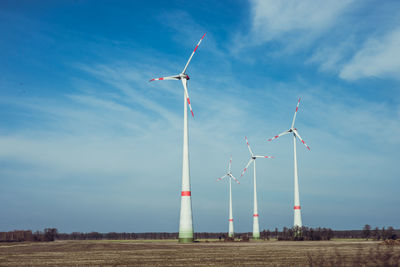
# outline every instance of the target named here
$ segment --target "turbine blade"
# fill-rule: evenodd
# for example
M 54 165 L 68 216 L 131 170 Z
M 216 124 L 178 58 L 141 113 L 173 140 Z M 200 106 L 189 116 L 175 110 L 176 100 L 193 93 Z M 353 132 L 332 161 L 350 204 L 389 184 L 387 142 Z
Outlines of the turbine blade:
M 182 72 L 183 73 L 185 73 L 188 66 L 193 56 L 200 44 L 206 34 L 205 32 L 204 34 L 198 43 L 191 55 L 184 68 Z
M 301 98 L 299 98 L 296 108 L 292 122 L 291 128 L 295 127 L 294 126 L 295 121 L 297 112 L 298 110 L 299 105 Z
M 240 183 L 234 176 L 230 174 L 230 177 L 235 180 L 239 185 Z
M 175 76 L 170 76 L 158 78 L 155 78 L 148 81 L 150 82 L 158 80 L 179 80 L 180 78 L 181 77 L 177 75 Z
M 252 156 L 254 155 L 250 147 L 247 137 L 245 136 L 246 143 L 248 147 L 249 151 Z
M 310 148 L 301 137 L 298 133 L 296 129 L 293 130 L 294 133 L 306 147 L 309 151 L 310 149 Z
M 257 155 L 257 156 L 254 157 L 258 158 L 274 158 L 274 156 L 262 156 Z
M 219 181 L 226 177 L 227 176 L 229 175 L 225 175 L 219 178 L 217 178 L 217 181 Z
M 182 82 L 186 96 L 189 107 L 193 118 L 194 118 L 194 113 L 193 113 L 189 97 L 187 87 L 187 81 L 185 78 L 180 80 L 182 80 Z
M 280 134 L 273 137 L 269 139 L 268 140 L 268 141 L 272 141 L 272 140 L 276 139 L 281 136 L 289 133 L 289 131 L 287 131 L 280 133 Z
M 232 156 L 231 154 L 229 163 L 228 167 L 228 171 L 230 174 L 231 170 Z
M 242 177 L 246 171 L 249 166 L 254 160 L 251 158 L 246 166 L 241 174 L 240 178 L 241 177 Z

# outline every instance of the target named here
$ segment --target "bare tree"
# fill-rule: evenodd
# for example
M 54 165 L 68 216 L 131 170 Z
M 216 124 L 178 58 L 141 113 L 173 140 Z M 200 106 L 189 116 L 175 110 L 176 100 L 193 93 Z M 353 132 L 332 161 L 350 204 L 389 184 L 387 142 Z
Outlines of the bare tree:
M 362 234 L 364 239 L 365 237 L 368 241 L 368 239 L 371 235 L 371 226 L 367 224 L 366 224 L 363 229 L 363 230 Z

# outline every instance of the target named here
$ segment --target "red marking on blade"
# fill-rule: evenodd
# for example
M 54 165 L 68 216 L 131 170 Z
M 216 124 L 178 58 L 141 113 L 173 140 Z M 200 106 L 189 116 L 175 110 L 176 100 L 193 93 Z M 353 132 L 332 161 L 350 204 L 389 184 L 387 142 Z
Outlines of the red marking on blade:
M 191 191 L 182 191 L 181 194 L 181 196 L 191 196 Z
M 278 138 L 279 136 L 278 135 L 273 138 Z
M 294 206 L 295 211 L 296 210 L 300 210 L 302 208 L 299 206 Z
M 298 107 L 296 107 L 296 113 L 298 111 Z
M 204 34 L 201 39 L 201 40 L 205 37 L 206 33 L 204 33 Z
M 258 214 L 254 214 L 253 217 L 259 217 L 259 215 Z
M 228 220 L 233 222 L 233 219 L 230 219 Z
M 192 110 L 191 111 L 192 116 L 194 119 L 194 114 Z
M 197 49 L 199 45 L 197 45 L 194 50 L 193 52 L 195 52 Z
M 272 141 L 272 139 L 268 139 L 268 141 Z
M 164 78 L 159 78 L 159 80 L 164 80 Z
M 302 143 L 305 144 L 304 140 L 302 140 Z
M 307 145 L 308 150 L 310 150 L 310 149 Z
M 188 97 L 187 100 L 189 105 L 190 105 L 190 101 Z
M 154 81 L 156 79 L 152 79 L 149 81 Z
M 248 169 L 246 168 L 243 170 L 246 171 Z

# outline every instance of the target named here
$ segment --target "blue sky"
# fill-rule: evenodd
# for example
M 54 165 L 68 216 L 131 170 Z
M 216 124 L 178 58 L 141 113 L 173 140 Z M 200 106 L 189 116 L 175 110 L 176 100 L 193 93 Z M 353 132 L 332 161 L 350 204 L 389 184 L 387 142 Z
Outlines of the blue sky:
M 182 85 L 176 81 L 147 82 L 152 78 L 180 73 L 201 35 L 208 32 L 187 70 L 191 79 L 188 86 L 195 118 L 189 120 L 193 213 L 195 231 L 228 231 L 228 183 L 215 181 L 225 173 L 228 157 L 233 154 L 233 174 L 239 176 L 249 157 L 244 138 L 248 137 L 253 150 L 258 154 L 273 155 L 275 159 L 257 160 L 257 180 L 261 229 L 290 226 L 293 222 L 293 144 L 289 135 L 270 143 L 267 139 L 289 128 L 298 97 L 302 97 L 296 124 L 300 134 L 311 147 L 311 152 L 297 144 L 303 225 L 339 229 L 360 229 L 363 225 L 400 227 L 399 160 L 400 138 L 396 135 L 400 130 L 400 2 L 394 1 L 254 1 L 0 1 L 0 208 L 1 212 L 0 230 L 58 228 L 61 232 L 84 231 L 116 232 L 177 231 L 179 219 L 182 149 Z M 252 231 L 252 170 L 233 189 L 235 232 Z

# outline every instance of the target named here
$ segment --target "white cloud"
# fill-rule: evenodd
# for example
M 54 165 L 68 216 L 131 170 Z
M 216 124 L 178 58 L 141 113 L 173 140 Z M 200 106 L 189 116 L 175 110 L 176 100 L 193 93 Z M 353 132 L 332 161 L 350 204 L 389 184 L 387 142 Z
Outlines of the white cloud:
M 253 16 L 252 23 L 251 36 L 255 44 L 260 44 L 274 39 L 287 38 L 288 34 L 296 33 L 299 38 L 296 42 L 301 41 L 307 36 L 316 36 L 322 31 L 330 27 L 352 1 L 351 0 L 339 1 L 330 0 L 326 1 L 309 0 L 305 1 L 296 1 L 288 0 L 284 1 L 264 0 L 254 0 L 251 7 Z
M 384 36 L 371 38 L 365 42 L 363 46 L 348 63 L 344 65 L 340 72 L 340 77 L 347 80 L 354 80 L 366 77 L 388 77 L 399 78 L 400 72 L 400 28 L 397 28 Z
M 318 47 L 312 55 L 305 63 L 314 63 L 319 65 L 319 70 L 323 72 L 329 72 L 338 73 L 345 60 L 349 53 L 354 50 L 355 44 L 354 38 L 351 37 L 346 40 L 342 41 L 338 44 L 337 43 L 326 45 L 322 45 Z

